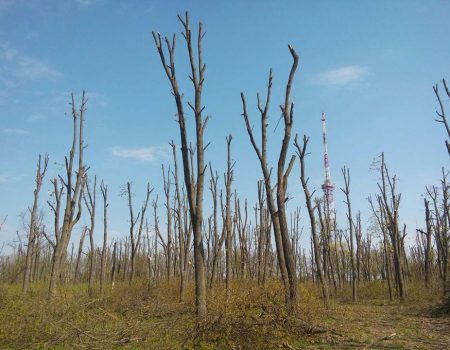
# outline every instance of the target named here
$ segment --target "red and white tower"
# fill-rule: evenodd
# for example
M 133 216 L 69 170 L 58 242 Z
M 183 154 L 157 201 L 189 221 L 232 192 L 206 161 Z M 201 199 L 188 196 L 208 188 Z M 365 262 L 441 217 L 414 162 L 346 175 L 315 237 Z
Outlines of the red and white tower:
M 331 177 L 329 163 L 327 140 L 326 124 L 325 113 L 322 113 L 322 126 L 323 136 L 324 158 L 324 175 L 325 177 L 323 185 L 322 183 L 322 188 L 324 192 L 324 198 L 326 206 L 328 210 L 329 216 L 331 220 L 335 220 L 335 208 L 334 204 L 333 191 L 335 186 L 331 180 Z

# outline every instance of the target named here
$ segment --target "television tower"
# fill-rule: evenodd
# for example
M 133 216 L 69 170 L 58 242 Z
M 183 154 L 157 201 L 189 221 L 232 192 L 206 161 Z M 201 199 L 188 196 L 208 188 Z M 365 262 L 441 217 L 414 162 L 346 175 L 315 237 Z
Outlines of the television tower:
M 325 113 L 322 113 L 322 126 L 323 136 L 324 158 L 324 175 L 325 177 L 323 185 L 322 183 L 322 188 L 324 192 L 324 197 L 326 208 L 328 211 L 329 217 L 332 222 L 335 218 L 335 214 L 336 216 L 335 210 L 333 194 L 334 187 L 335 187 L 331 179 L 328 154 L 327 139 L 326 124 Z

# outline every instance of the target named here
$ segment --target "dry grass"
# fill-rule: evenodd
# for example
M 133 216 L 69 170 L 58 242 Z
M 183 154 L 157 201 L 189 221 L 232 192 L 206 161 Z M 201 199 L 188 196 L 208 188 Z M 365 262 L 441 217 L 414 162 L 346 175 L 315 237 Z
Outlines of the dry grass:
M 318 291 L 313 285 L 301 285 L 299 314 L 289 318 L 284 311 L 281 284 L 271 281 L 264 289 L 251 282 L 234 283 L 232 296 L 227 302 L 223 286 L 215 288 L 210 292 L 208 303 L 209 309 L 209 318 L 198 323 L 194 319 L 193 289 L 191 285 L 184 303 L 178 302 L 178 289 L 176 283 L 170 284 L 160 283 L 149 288 L 144 282 L 137 282 L 131 286 L 118 284 L 113 291 L 108 290 L 103 297 L 88 298 L 86 285 L 69 285 L 60 290 L 60 296 L 52 303 L 46 301 L 46 285 L 32 285 L 32 292 L 25 296 L 21 295 L 19 286 L 4 285 L 0 287 L 0 349 L 143 349 L 276 349 L 381 348 L 404 349 L 447 349 L 446 344 L 450 344 L 450 323 L 448 317 L 432 318 L 430 311 L 439 300 L 439 296 L 418 284 L 409 286 L 408 300 L 402 303 L 388 302 L 385 287 L 377 282 L 361 285 L 360 294 L 363 301 L 353 304 L 348 301 L 349 291 L 343 290 L 327 309 L 318 295 Z

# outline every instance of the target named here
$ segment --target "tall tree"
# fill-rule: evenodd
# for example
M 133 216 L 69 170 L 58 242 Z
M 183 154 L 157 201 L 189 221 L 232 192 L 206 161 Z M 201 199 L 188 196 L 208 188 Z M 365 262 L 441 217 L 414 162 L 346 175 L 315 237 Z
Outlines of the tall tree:
M 328 303 L 329 295 L 328 283 L 324 274 L 321 258 L 319 239 L 317 233 L 316 222 L 312 200 L 314 192 L 312 194 L 308 187 L 308 183 L 309 179 L 306 174 L 306 169 L 305 158 L 307 154 L 307 146 L 310 138 L 304 135 L 303 140 L 303 145 L 299 144 L 297 135 L 296 134 L 295 143 L 300 161 L 300 179 L 305 197 L 306 206 L 310 220 L 311 230 L 311 238 L 313 249 L 313 254 L 316 267 L 316 272 L 322 287 L 322 293 L 326 303 Z M 320 202 L 316 205 L 320 206 Z
M 226 278 L 226 293 L 227 299 L 230 295 L 231 286 L 232 264 L 232 230 L 231 207 L 231 187 L 233 179 L 233 171 L 234 163 L 231 162 L 231 149 L 232 135 L 230 135 L 226 138 L 227 144 L 227 172 L 224 176 L 225 186 L 226 190 L 225 219 L 225 229 L 226 235 L 225 242 L 225 246 L 226 272 L 225 270 Z
M 205 33 L 201 22 L 199 22 L 196 44 L 197 60 L 195 56 L 195 52 L 189 20 L 188 11 L 183 18 L 177 15 L 184 29 L 182 35 L 186 41 L 191 71 L 190 79 L 194 88 L 194 104 L 188 101 L 188 105 L 192 110 L 195 116 L 196 136 L 196 170 L 190 160 L 190 155 L 185 117 L 184 106 L 178 84 L 176 74 L 174 58 L 176 36 L 170 41 L 166 36 L 165 41 L 169 57 L 168 63 L 163 48 L 162 39 L 159 33 L 153 32 L 154 41 L 160 57 L 163 68 L 170 82 L 177 109 L 178 122 L 180 132 L 184 179 L 186 188 L 194 239 L 194 255 L 196 302 L 196 312 L 199 317 L 203 317 L 207 314 L 206 291 L 206 271 L 202 231 L 203 217 L 203 202 L 205 167 L 204 152 L 208 145 L 204 145 L 203 137 L 208 118 L 203 119 L 202 93 L 206 66 L 203 62 L 202 51 L 202 43 Z
M 341 170 L 344 178 L 345 187 L 340 190 L 345 194 L 346 198 L 345 203 L 347 206 L 347 217 L 349 228 L 350 251 L 350 255 L 352 274 L 352 299 L 354 303 L 357 299 L 357 271 L 355 258 L 354 239 L 354 223 L 352 215 L 352 211 L 350 197 L 350 170 L 344 166 Z
M 293 116 L 294 106 L 290 99 L 292 85 L 298 64 L 299 58 L 294 48 L 290 45 L 288 45 L 293 61 L 286 86 L 285 97 L 284 104 L 280 106 L 284 125 L 284 134 L 278 160 L 277 169 L 276 198 L 274 198 L 271 180 L 271 172 L 267 160 L 267 118 L 272 85 L 272 69 L 269 73 L 269 79 L 267 95 L 265 104 L 262 106 L 260 101 L 259 94 L 257 94 L 257 101 L 258 109 L 261 115 L 261 148 L 257 144 L 253 134 L 248 115 L 245 97 L 241 91 L 241 97 L 243 109 L 243 115 L 247 131 L 252 145 L 260 162 L 265 184 L 267 203 L 273 224 L 278 260 L 285 289 L 285 301 L 288 312 L 291 313 L 295 311 L 297 306 L 297 280 L 295 264 L 292 249 L 287 221 L 286 208 L 288 178 L 294 164 L 295 158 L 293 154 L 286 168 L 286 162 L 287 154 L 291 138 L 291 133 L 293 122 Z
M 167 171 L 167 178 L 164 169 L 164 165 L 162 165 L 163 183 L 164 191 L 166 199 L 165 205 L 166 209 L 167 226 L 167 240 L 165 244 L 166 248 L 166 263 L 167 277 L 167 281 L 170 281 L 171 274 L 172 258 L 172 249 L 173 251 L 172 242 L 172 208 L 170 202 L 171 193 L 170 188 L 171 183 L 170 178 L 170 165 Z
M 385 162 L 384 153 L 381 153 L 381 166 L 380 170 L 381 174 L 381 183 L 377 183 L 381 194 L 377 196 L 379 202 L 380 208 L 386 221 L 386 227 L 391 241 L 393 252 L 393 256 L 395 279 L 399 297 L 402 301 L 405 297 L 404 276 L 402 264 L 402 256 L 403 252 L 402 245 L 402 238 L 399 226 L 399 210 L 401 195 L 396 192 L 397 177 L 394 175 L 391 179 L 387 166 Z
M 30 223 L 28 235 L 28 241 L 26 257 L 25 264 L 24 275 L 22 287 L 22 292 L 26 293 L 28 289 L 31 275 L 32 263 L 33 254 L 35 253 L 35 244 L 39 229 L 37 219 L 37 214 L 39 202 L 39 195 L 48 165 L 49 157 L 46 153 L 42 164 L 42 158 L 39 154 L 38 161 L 35 181 L 36 185 L 34 192 L 34 199 L 32 208 L 30 208 Z M 0 226 L 0 231 L 3 224 L 3 222 Z
M 73 229 L 81 217 L 82 209 L 82 197 L 86 180 L 86 168 L 83 157 L 85 148 L 83 131 L 84 123 L 84 116 L 86 109 L 87 100 L 83 91 L 79 110 L 77 110 L 73 93 L 71 96 L 71 104 L 73 124 L 73 130 L 72 145 L 68 156 L 65 157 L 65 165 L 66 175 L 64 179 L 61 175 L 52 180 L 54 202 L 47 201 L 54 215 L 54 241 L 50 240 L 48 236 L 46 236 L 53 248 L 52 268 L 49 285 L 49 298 L 53 298 L 57 292 L 57 285 L 60 278 L 62 266 L 66 259 L 67 249 Z M 65 197 L 65 201 L 62 226 L 60 228 L 60 220 L 61 202 L 64 191 Z M 75 164 L 75 157 L 78 153 L 78 164 Z
M 100 293 L 103 293 L 106 265 L 107 241 L 108 226 L 107 225 L 108 221 L 107 220 L 107 209 L 109 205 L 108 202 L 108 186 L 102 181 L 100 185 L 100 189 L 102 194 L 103 200 L 103 238 L 103 242 L 101 254 L 100 278 Z M 114 243 L 114 247 L 116 248 L 116 243 Z
M 95 222 L 96 204 L 97 176 L 94 176 L 93 188 L 91 189 L 88 181 L 86 181 L 86 190 L 83 194 L 83 198 L 90 217 L 90 225 L 88 229 L 89 237 L 90 248 L 89 253 L 89 267 L 88 290 L 88 294 L 92 295 L 93 291 L 94 277 L 94 260 L 95 256 L 94 235 Z M 87 192 L 87 198 L 85 197 Z

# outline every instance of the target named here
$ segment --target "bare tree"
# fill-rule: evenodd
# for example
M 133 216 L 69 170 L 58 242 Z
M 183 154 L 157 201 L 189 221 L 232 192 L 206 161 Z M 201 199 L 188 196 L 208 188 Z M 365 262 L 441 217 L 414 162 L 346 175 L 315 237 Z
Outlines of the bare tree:
M 450 288 L 449 275 L 448 271 L 450 258 L 450 185 L 447 179 L 449 173 L 442 169 L 442 173 L 441 186 L 440 191 L 437 186 L 432 186 L 431 188 L 427 188 L 427 192 L 433 204 L 433 220 L 431 220 L 431 225 L 435 236 L 437 255 L 438 265 L 443 287 L 444 296 L 450 296 Z
M 0 226 L 0 232 L 2 231 L 3 227 L 6 222 L 7 218 L 7 215 L 5 215 L 4 219 L 1 221 Z
M 184 208 L 180 188 L 178 177 L 178 165 L 176 153 L 176 145 L 172 140 L 171 144 L 174 162 L 174 170 L 172 174 L 174 179 L 175 186 L 176 208 L 176 219 L 178 232 L 179 252 L 180 280 L 180 301 L 184 301 L 185 296 L 186 284 L 186 280 L 188 276 L 188 255 L 191 237 L 190 234 L 191 230 L 187 227 L 187 217 L 185 221 L 183 216 Z
M 133 196 L 131 188 L 133 183 L 127 181 L 127 191 L 128 203 L 130 218 L 130 228 L 129 230 L 131 247 L 130 258 L 130 268 L 129 283 L 131 284 L 134 278 L 136 270 L 136 254 L 138 250 L 142 235 L 143 225 L 150 195 L 152 193 L 153 189 L 150 188 L 150 183 L 147 184 L 147 188 L 145 200 L 136 218 L 133 210 L 132 197 Z M 135 227 L 139 220 L 139 225 L 135 231 Z
M 320 249 L 319 240 L 316 227 L 316 221 L 314 213 L 314 208 L 312 202 L 312 198 L 314 194 L 309 191 L 308 184 L 309 179 L 306 175 L 306 166 L 305 161 L 307 146 L 310 138 L 304 135 L 303 140 L 303 145 L 299 145 L 297 134 L 294 141 L 300 161 L 300 178 L 304 194 L 311 227 L 311 238 L 313 247 L 316 270 L 322 289 L 322 293 L 326 303 L 328 303 L 329 296 L 328 283 L 324 274 L 323 266 L 322 266 Z M 316 205 L 320 206 L 320 202 Z
M 53 194 L 54 201 L 48 203 L 54 215 L 54 241 L 47 239 L 53 247 L 52 267 L 49 285 L 49 298 L 53 298 L 57 292 L 57 283 L 60 278 L 61 270 L 66 258 L 68 244 L 74 227 L 81 217 L 82 209 L 82 196 L 86 180 L 86 167 L 83 162 L 84 148 L 85 150 L 83 130 L 87 99 L 83 90 L 80 109 L 77 110 L 73 93 L 71 96 L 71 101 L 73 124 L 73 134 L 72 145 L 68 156 L 65 157 L 65 164 L 66 176 L 64 179 L 61 175 L 52 180 L 54 189 Z M 62 227 L 59 223 L 60 218 L 61 202 L 63 191 L 65 195 L 65 202 Z M 78 164 L 75 166 L 75 156 L 78 152 Z
M 225 237 L 225 229 L 222 230 L 222 233 L 219 237 L 218 230 L 217 208 L 218 186 L 218 173 L 214 174 L 211 164 L 209 164 L 210 171 L 211 175 L 210 184 L 210 190 L 212 195 L 213 207 L 213 213 L 210 221 L 212 228 L 212 257 L 211 270 L 210 281 L 209 285 L 211 289 L 213 287 L 218 268 L 220 254 Z
M 226 270 L 226 294 L 227 298 L 230 296 L 232 267 L 231 268 L 232 260 L 232 233 L 231 210 L 231 186 L 233 179 L 233 171 L 234 163 L 231 162 L 231 149 L 232 135 L 230 135 L 226 138 L 227 144 L 227 173 L 224 177 L 226 192 L 225 217 L 225 228 L 226 236 L 225 240 Z
M 344 202 L 347 206 L 347 217 L 349 228 L 350 251 L 350 255 L 352 274 L 352 298 L 354 303 L 357 299 L 357 272 L 355 259 L 354 238 L 354 224 L 352 214 L 350 198 L 350 170 L 344 166 L 345 168 L 341 169 L 344 179 L 345 188 L 341 188 L 341 191 L 346 195 L 346 201 Z
M 170 188 L 171 183 L 170 180 L 170 167 L 168 168 L 167 175 L 167 179 L 164 170 L 164 165 L 162 165 L 163 181 L 164 191 L 166 199 L 165 208 L 166 206 L 167 222 L 167 240 L 165 244 L 166 252 L 166 263 L 167 277 L 167 281 L 170 281 L 171 274 L 172 258 L 172 249 L 173 251 L 172 242 L 172 209 L 170 203 L 170 193 L 171 195 Z
M 89 251 L 89 266 L 88 289 L 88 293 L 90 296 L 93 294 L 94 274 L 94 259 L 95 255 L 94 236 L 95 221 L 96 205 L 96 196 L 97 182 L 97 178 L 95 175 L 94 178 L 92 192 L 88 181 L 86 181 L 86 190 L 83 194 L 83 198 L 90 217 L 90 225 L 88 229 L 89 235 L 90 250 Z M 85 197 L 87 193 L 87 198 Z
M 36 182 L 36 186 L 34 192 L 34 199 L 32 208 L 29 208 L 30 212 L 30 223 L 28 237 L 28 241 L 26 257 L 25 264 L 24 277 L 22 287 L 22 292 L 26 293 L 28 289 L 31 275 L 33 254 L 35 253 L 35 246 L 36 240 L 39 230 L 37 219 L 37 214 L 39 202 L 39 195 L 48 165 L 49 157 L 47 153 L 44 157 L 43 164 L 41 155 L 39 155 L 38 160 L 35 182 Z M 4 220 L 0 227 L 1 232 L 1 226 L 3 226 Z
M 432 219 L 429 207 L 429 202 L 425 197 L 424 199 L 425 215 L 426 231 L 421 230 L 417 228 L 417 231 L 425 236 L 424 259 L 424 275 L 425 285 L 428 287 L 430 283 L 431 274 L 432 252 L 432 237 L 433 233 L 432 226 Z
M 100 293 L 103 293 L 105 274 L 106 255 L 107 251 L 107 236 L 108 230 L 107 223 L 107 209 L 109 205 L 108 202 L 108 186 L 102 181 L 100 185 L 100 189 L 102 194 L 103 200 L 103 226 L 104 230 L 103 239 L 103 244 L 101 254 L 100 277 Z
M 380 196 L 377 196 L 377 201 L 378 207 L 374 204 L 371 196 L 369 196 L 368 201 L 371 207 L 373 216 L 375 217 L 379 227 L 382 233 L 383 255 L 384 259 L 383 263 L 384 267 L 385 275 L 388 285 L 389 299 L 393 300 L 392 282 L 391 271 L 391 246 L 388 240 L 387 225 L 387 221 Z
M 391 178 L 384 159 L 384 153 L 381 154 L 381 181 L 378 185 L 381 194 L 377 196 L 380 208 L 386 221 L 386 225 L 391 241 L 393 251 L 393 255 L 395 278 L 399 296 L 402 301 L 405 297 L 405 293 L 402 263 L 402 256 L 403 252 L 402 247 L 402 240 L 405 238 L 401 236 L 399 225 L 399 210 L 401 195 L 396 193 L 396 188 L 397 178 L 395 175 Z
M 82 231 L 80 237 L 77 255 L 75 267 L 74 276 L 74 280 L 77 281 L 79 277 L 79 270 L 82 252 L 83 248 L 84 240 L 86 236 L 88 233 L 88 228 L 85 226 Z
M 439 119 L 436 119 L 437 122 L 442 123 L 444 124 L 447 134 L 447 136 L 449 139 L 445 140 L 445 144 L 448 152 L 450 156 L 450 129 L 445 113 L 445 111 L 444 106 L 441 99 L 438 88 L 438 84 L 437 84 L 433 86 L 433 90 L 435 94 L 439 104 L 440 111 L 436 111 L 436 113 Z M 447 97 L 450 98 L 450 92 L 447 86 L 445 79 L 442 79 L 442 83 L 444 87 Z
M 285 289 L 285 298 L 287 310 L 291 313 L 295 311 L 297 306 L 297 279 L 295 266 L 289 234 L 286 212 L 286 202 L 288 199 L 286 194 L 288 182 L 288 178 L 293 166 L 296 156 L 292 156 L 286 168 L 286 159 L 291 137 L 291 131 L 293 123 L 293 104 L 290 100 L 290 96 L 292 84 L 298 64 L 299 57 L 292 46 L 288 45 L 293 61 L 286 87 L 284 105 L 280 105 L 284 127 L 284 134 L 281 148 L 278 160 L 277 171 L 276 205 L 271 182 L 271 172 L 267 160 L 267 134 L 266 136 L 268 107 L 269 107 L 272 83 L 272 69 L 269 73 L 269 79 L 267 95 L 265 103 L 263 107 L 260 102 L 259 93 L 257 96 L 258 106 L 261 116 L 261 149 L 256 143 L 248 116 L 245 95 L 241 91 L 241 97 L 243 108 L 243 115 L 247 131 L 252 145 L 259 159 L 264 179 L 268 207 L 272 219 L 274 231 L 278 260 Z
M 111 289 L 113 289 L 115 284 L 115 281 L 117 273 L 117 241 L 115 241 L 113 247 L 112 257 L 111 276 Z
M 206 272 L 202 232 L 204 179 L 206 169 L 204 158 L 204 152 L 208 145 L 204 146 L 203 137 L 208 118 L 203 119 L 202 114 L 205 108 L 202 104 L 202 92 L 204 81 L 204 75 L 206 67 L 203 62 L 202 51 L 202 40 L 205 34 L 201 21 L 199 25 L 197 43 L 197 62 L 195 58 L 189 19 L 187 11 L 184 18 L 177 16 L 184 28 L 183 35 L 186 41 L 191 69 L 190 78 L 193 84 L 195 93 L 194 104 L 188 101 L 188 105 L 195 114 L 196 136 L 196 180 L 195 177 L 193 164 L 190 160 L 186 123 L 183 103 L 176 76 L 174 57 L 176 35 L 173 36 L 172 43 L 166 36 L 165 41 L 170 60 L 167 64 L 160 33 L 153 32 L 154 41 L 166 74 L 170 82 L 177 109 L 178 122 L 180 131 L 184 178 L 185 182 L 194 237 L 194 256 L 197 316 L 203 317 L 207 315 L 206 294 Z

